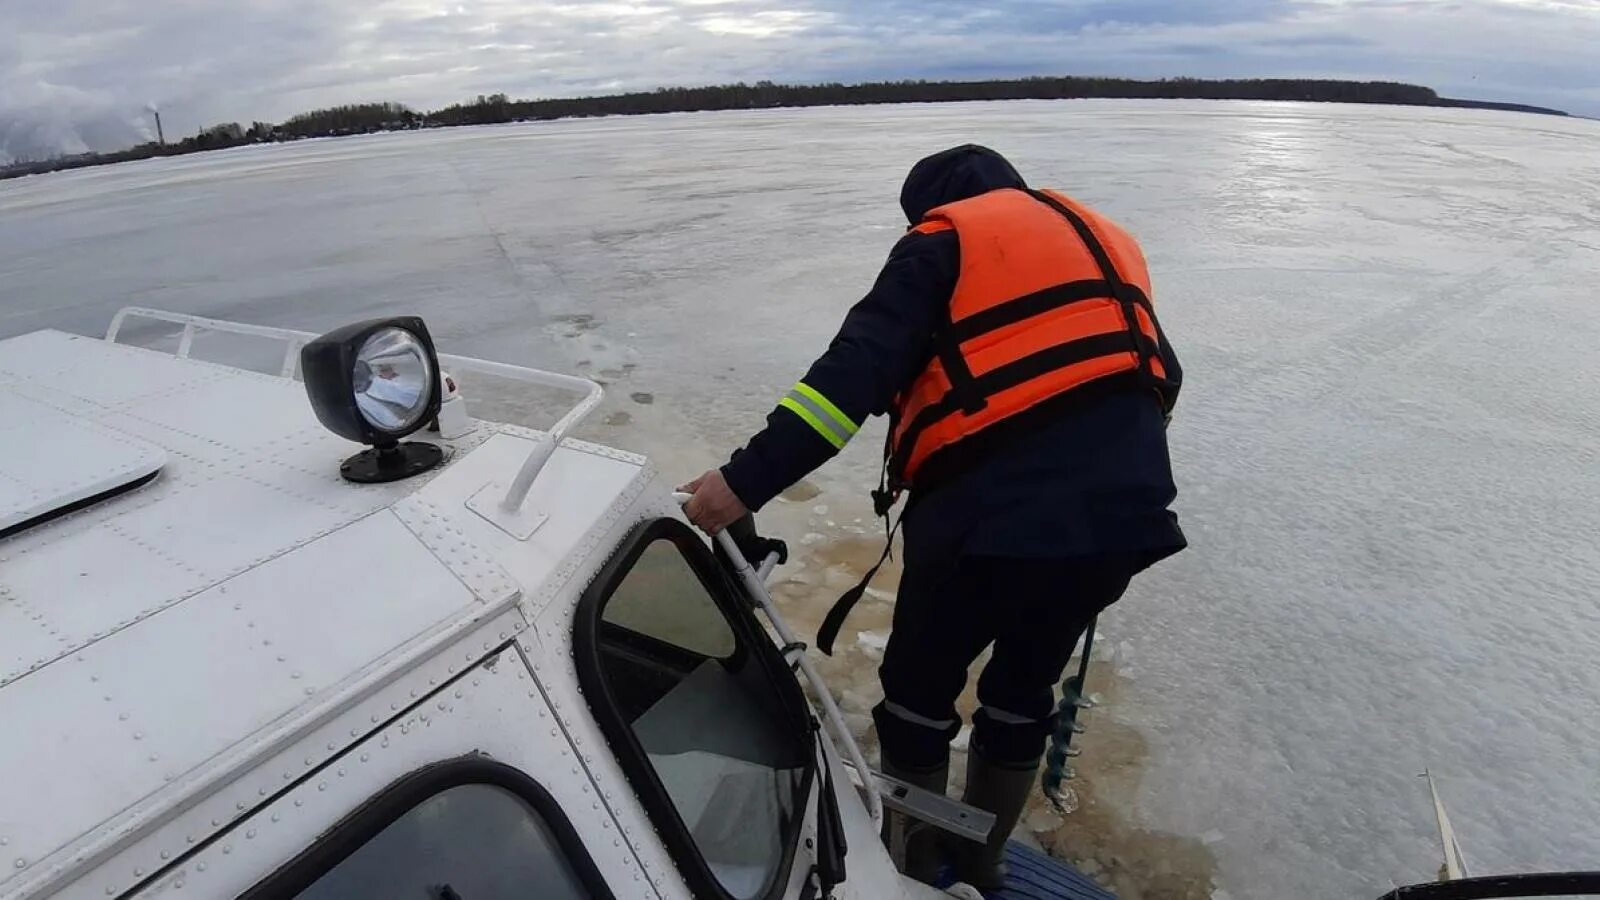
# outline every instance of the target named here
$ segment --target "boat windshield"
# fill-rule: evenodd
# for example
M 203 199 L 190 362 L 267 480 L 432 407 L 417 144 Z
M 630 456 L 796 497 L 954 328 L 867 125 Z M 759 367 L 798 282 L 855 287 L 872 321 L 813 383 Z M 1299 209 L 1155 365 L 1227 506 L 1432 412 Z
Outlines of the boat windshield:
M 629 728 L 682 827 L 722 891 L 738 900 L 766 896 L 786 866 L 804 802 L 802 792 L 810 766 L 810 743 L 788 720 L 789 704 L 751 642 L 736 629 L 674 539 L 664 538 L 646 542 L 612 588 L 601 610 L 597 633 L 600 668 L 612 706 Z

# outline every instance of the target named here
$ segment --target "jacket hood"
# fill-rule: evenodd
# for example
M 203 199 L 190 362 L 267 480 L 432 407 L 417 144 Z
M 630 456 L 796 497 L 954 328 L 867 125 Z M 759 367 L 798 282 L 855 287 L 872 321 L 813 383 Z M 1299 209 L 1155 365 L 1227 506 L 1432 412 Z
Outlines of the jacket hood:
M 936 207 L 981 195 L 993 190 L 1005 188 L 1026 189 L 1026 184 L 1011 164 L 1000 154 L 986 147 L 969 144 L 950 149 L 921 160 L 911 169 L 901 193 L 901 205 L 910 223 L 914 226 L 920 223 L 928 212 Z

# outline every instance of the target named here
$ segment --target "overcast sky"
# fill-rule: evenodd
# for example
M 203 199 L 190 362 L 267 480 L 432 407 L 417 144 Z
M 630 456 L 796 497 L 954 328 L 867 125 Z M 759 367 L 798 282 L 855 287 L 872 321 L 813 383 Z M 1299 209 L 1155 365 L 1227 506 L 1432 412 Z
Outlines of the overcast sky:
M 277 120 L 304 109 L 344 102 L 395 100 L 423 109 L 498 90 L 519 98 L 766 78 L 793 81 L 980 77 L 1029 74 L 1101 74 L 1135 76 L 1316 76 L 1402 80 L 1428 84 L 1448 95 L 1529 102 L 1600 116 L 1600 0 L 963 0 L 563 0 L 0 0 L 0 158 L 125 146 L 152 135 L 147 105 L 160 105 L 169 138 L 217 121 Z

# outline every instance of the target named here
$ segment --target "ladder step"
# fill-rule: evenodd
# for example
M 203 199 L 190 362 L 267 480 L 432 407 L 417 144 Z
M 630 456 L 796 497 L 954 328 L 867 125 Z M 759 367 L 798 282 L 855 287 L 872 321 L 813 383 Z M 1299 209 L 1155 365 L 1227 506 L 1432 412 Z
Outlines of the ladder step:
M 976 842 L 985 842 L 996 821 L 993 814 L 945 796 L 900 781 L 875 770 L 869 770 L 868 774 L 881 798 L 885 808 L 898 812 L 957 836 Z M 844 766 L 854 782 L 860 785 L 860 775 L 846 762 Z

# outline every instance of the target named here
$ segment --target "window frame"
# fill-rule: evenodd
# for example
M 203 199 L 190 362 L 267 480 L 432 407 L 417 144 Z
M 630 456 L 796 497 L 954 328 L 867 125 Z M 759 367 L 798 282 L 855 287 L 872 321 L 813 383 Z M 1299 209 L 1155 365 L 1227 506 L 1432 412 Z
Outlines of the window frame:
M 614 900 L 614 895 L 572 824 L 553 796 L 540 784 L 521 770 L 481 755 L 474 754 L 434 763 L 409 773 L 378 792 L 290 860 L 239 896 L 238 900 L 274 900 L 295 897 L 379 835 L 385 829 L 428 800 L 448 790 L 469 785 L 484 785 L 500 788 L 526 802 L 539 817 L 585 890 L 596 900 Z
M 737 900 L 720 883 L 705 860 L 629 723 L 625 720 L 603 670 L 599 644 L 601 616 L 606 603 L 649 546 L 664 540 L 674 545 L 733 631 L 736 644 L 734 658 L 751 653 L 783 701 L 786 722 L 806 762 L 798 791 L 793 830 L 783 845 L 783 854 L 764 893 L 751 900 L 781 899 L 790 878 L 816 781 L 817 765 L 809 709 L 793 674 L 751 612 L 749 601 L 732 584 L 704 542 L 688 525 L 674 518 L 658 518 L 637 525 L 580 597 L 574 616 L 573 651 L 576 670 L 588 707 L 614 751 L 620 767 L 695 896 Z

